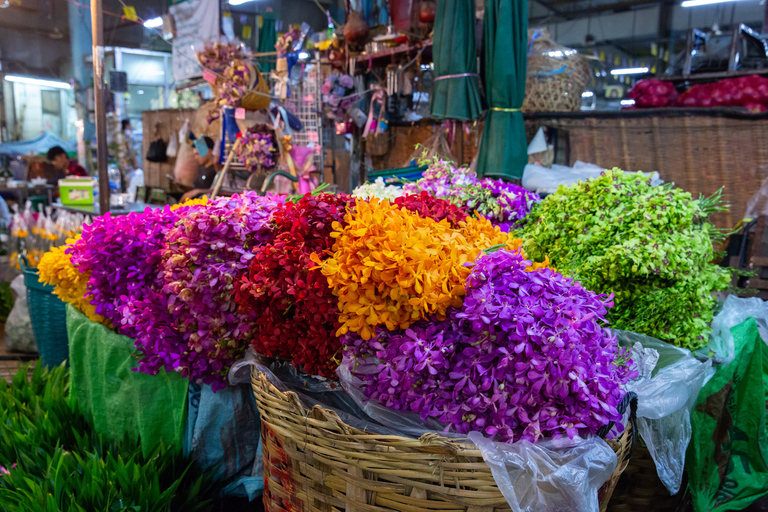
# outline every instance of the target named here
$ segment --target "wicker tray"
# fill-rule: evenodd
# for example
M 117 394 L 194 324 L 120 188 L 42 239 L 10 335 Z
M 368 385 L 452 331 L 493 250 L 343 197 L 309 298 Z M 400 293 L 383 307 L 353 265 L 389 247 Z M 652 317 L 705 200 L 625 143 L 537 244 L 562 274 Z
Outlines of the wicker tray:
M 337 512 L 343 510 L 347 512 L 439 512 L 454 511 L 477 512 L 498 512 L 511 510 L 495 483 L 490 470 L 483 460 L 480 451 L 471 443 L 457 441 L 434 434 L 427 434 L 418 439 L 376 434 L 356 429 L 344 423 L 335 412 L 318 406 L 306 410 L 294 392 L 282 392 L 270 383 L 264 374 L 254 370 L 252 374 L 252 386 L 261 417 L 265 481 L 264 506 L 266 512 Z M 617 454 L 619 463 L 613 475 L 599 491 L 601 512 L 605 511 L 613 490 L 629 460 L 635 437 L 629 425 L 620 439 L 608 442 Z

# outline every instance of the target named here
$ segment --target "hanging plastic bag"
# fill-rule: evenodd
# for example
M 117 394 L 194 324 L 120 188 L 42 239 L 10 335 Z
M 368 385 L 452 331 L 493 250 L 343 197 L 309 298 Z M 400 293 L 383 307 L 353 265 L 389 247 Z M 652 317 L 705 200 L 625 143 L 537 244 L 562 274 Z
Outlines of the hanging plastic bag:
M 7 318 L 5 326 L 5 335 L 4 339 L 6 348 L 10 351 L 27 352 L 37 352 L 37 348 L 31 323 L 28 307 L 26 288 L 24 284 L 24 276 L 19 274 L 11 283 L 11 289 L 16 293 L 16 299 L 12 309 Z
M 169 158 L 175 158 L 177 155 L 179 145 L 178 138 L 174 136 L 171 136 L 166 150 L 166 156 Z
M 716 374 L 702 389 L 691 416 L 693 433 L 686 466 L 695 511 L 721 512 L 745 509 L 757 499 L 768 494 L 768 460 L 768 435 L 766 401 L 768 394 L 768 347 L 760 338 L 757 324 L 752 318 L 732 328 L 736 356 L 728 366 L 719 368 Z
M 189 121 L 186 120 L 179 132 L 179 146 L 176 160 L 174 168 L 174 178 L 176 182 L 186 187 L 193 188 L 197 173 L 199 167 L 195 158 L 195 151 L 191 144 L 187 142 L 189 131 Z
M 718 365 L 727 366 L 734 360 L 735 354 L 734 338 L 731 329 L 749 318 L 754 318 L 761 337 L 764 341 L 768 340 L 768 302 L 756 297 L 750 298 L 742 298 L 729 295 L 723 303 L 720 311 L 713 319 L 709 345 L 697 351 L 699 355 L 712 358 Z
M 711 370 L 712 361 L 701 362 L 689 351 L 647 336 L 625 331 L 614 330 L 621 345 L 632 347 L 632 359 L 637 365 L 639 377 L 628 384 L 626 389 L 638 394 L 637 426 L 639 435 L 645 443 L 655 463 L 659 478 L 672 495 L 679 491 L 683 476 L 686 451 L 691 438 L 692 429 L 690 416 L 697 397 Z

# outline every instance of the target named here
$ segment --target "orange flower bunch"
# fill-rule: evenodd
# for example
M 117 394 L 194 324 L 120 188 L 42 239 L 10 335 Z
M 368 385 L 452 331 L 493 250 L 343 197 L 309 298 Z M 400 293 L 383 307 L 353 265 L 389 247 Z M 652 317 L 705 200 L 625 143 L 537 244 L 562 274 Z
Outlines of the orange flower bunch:
M 331 258 L 321 261 L 317 255 L 312 255 L 338 299 L 340 329 L 337 336 L 353 330 L 366 340 L 376 336 L 376 328 L 382 325 L 391 330 L 408 328 L 415 321 L 436 316 L 439 321 L 445 319 L 448 307 L 461 307 L 465 281 L 471 270 L 466 264 L 474 262 L 484 249 L 502 244 L 510 250 L 518 249 L 523 241 L 513 239 L 486 220 L 468 217 L 453 229 L 446 220 L 438 222 L 373 197 L 369 202 L 359 201 L 355 210 L 346 214 L 346 227 L 334 221 L 332 237 L 336 238 Z M 535 267 L 546 266 L 546 262 Z

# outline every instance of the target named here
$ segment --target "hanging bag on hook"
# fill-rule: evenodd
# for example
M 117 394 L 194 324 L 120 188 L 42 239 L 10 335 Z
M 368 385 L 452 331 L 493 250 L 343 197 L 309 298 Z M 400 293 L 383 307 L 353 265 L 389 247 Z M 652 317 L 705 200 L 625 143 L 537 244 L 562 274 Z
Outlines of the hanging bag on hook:
M 146 159 L 150 162 L 159 163 L 167 162 L 167 146 L 164 140 L 160 136 L 160 124 L 156 122 L 155 129 L 155 140 L 151 142 L 146 155 Z

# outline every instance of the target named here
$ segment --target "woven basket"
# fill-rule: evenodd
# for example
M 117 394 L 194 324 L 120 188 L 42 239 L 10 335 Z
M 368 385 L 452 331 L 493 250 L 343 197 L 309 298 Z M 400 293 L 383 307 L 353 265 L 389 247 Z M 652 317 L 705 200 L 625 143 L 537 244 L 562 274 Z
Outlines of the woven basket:
M 335 412 L 316 405 L 310 411 L 304 407 L 295 393 L 280 391 L 268 381 L 265 375 L 254 369 L 252 373 L 252 386 L 261 417 L 265 481 L 264 504 L 266 512 L 298 511 L 303 512 L 438 512 L 453 511 L 476 512 L 498 512 L 511 510 L 496 484 L 490 470 L 475 445 L 464 441 L 449 439 L 436 434 L 427 434 L 418 439 L 376 434 L 354 428 L 344 423 Z M 600 511 L 604 512 L 618 479 L 628 462 L 634 440 L 633 428 L 629 425 L 620 439 L 608 442 L 617 454 L 619 463 L 611 478 L 599 491 Z
M 35 339 L 42 364 L 47 367 L 57 366 L 68 359 L 68 339 L 66 327 L 66 315 L 65 304 L 53 292 L 54 287 L 39 282 L 38 268 L 30 267 L 28 261 L 23 255 L 20 259 L 20 266 L 24 275 L 29 313 Z
M 521 110 L 525 112 L 542 111 L 553 112 L 581 110 L 581 96 L 591 79 L 589 66 L 585 57 L 567 48 L 558 45 L 550 39 L 547 31 L 538 31 L 542 34 L 533 40 L 529 45 L 531 49 L 527 59 L 526 93 Z

